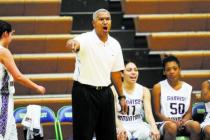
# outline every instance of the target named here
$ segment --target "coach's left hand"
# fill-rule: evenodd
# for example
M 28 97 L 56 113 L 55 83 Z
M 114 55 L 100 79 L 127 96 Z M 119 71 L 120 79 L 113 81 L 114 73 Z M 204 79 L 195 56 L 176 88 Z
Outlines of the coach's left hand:
M 121 107 L 121 112 L 124 114 L 126 114 L 128 110 L 127 103 L 126 104 L 126 99 L 125 98 L 121 98 L 119 102 L 119 103 Z

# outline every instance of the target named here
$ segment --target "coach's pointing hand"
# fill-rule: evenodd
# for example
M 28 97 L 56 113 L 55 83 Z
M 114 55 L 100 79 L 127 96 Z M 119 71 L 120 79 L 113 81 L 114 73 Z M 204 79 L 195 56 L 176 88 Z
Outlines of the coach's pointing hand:
M 71 52 L 78 52 L 80 48 L 80 45 L 78 41 L 74 40 L 70 39 L 72 40 L 68 40 L 66 44 L 66 46 L 69 50 L 70 49 Z

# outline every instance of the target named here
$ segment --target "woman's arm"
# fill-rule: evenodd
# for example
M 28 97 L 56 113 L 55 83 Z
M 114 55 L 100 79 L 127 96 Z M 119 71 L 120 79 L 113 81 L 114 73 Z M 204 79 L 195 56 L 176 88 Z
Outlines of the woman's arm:
M 190 100 L 190 104 L 189 108 L 185 114 L 181 121 L 181 125 L 182 125 L 187 121 L 191 119 L 192 119 L 192 99 Z
M 155 136 L 155 139 L 159 139 L 160 138 L 160 134 L 155 123 L 154 117 L 152 112 L 151 99 L 150 91 L 146 88 L 144 88 L 143 93 L 143 98 L 144 108 L 146 119 L 146 121 L 150 124 L 151 128 L 151 133 L 154 138 Z
M 152 112 L 151 99 L 150 91 L 146 88 L 144 88 L 143 93 L 144 91 L 143 98 L 144 108 L 146 120 L 152 127 L 155 126 L 156 128 L 154 117 Z
M 42 94 L 46 93 L 45 92 L 45 88 L 41 86 L 36 84 L 30 80 L 21 73 L 17 67 L 15 63 L 12 55 L 8 49 L 4 48 L 1 51 L 0 56 L 1 54 L 1 62 L 6 68 L 10 73 L 13 76 L 14 80 L 23 85 L 29 88 L 33 89 L 38 92 Z
M 162 114 L 161 115 L 160 109 L 161 111 L 160 107 L 160 103 L 161 89 L 160 84 L 156 84 L 156 86 L 155 84 L 152 90 L 152 94 L 154 109 L 155 114 L 159 122 L 160 121 L 174 121 L 168 118 Z
M 209 102 L 210 100 L 210 93 L 209 95 L 210 92 L 209 87 L 210 89 L 210 85 L 209 80 L 208 82 L 207 80 L 203 82 L 201 86 L 201 97 L 202 101 L 207 102 Z

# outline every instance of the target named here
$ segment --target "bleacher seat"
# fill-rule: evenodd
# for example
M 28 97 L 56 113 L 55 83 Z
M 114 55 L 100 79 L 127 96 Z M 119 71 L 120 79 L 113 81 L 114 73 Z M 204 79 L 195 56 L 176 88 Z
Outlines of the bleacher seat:
M 19 124 L 23 121 L 22 120 L 24 117 L 27 111 L 26 107 L 20 107 L 16 109 L 15 109 L 14 113 L 15 121 L 18 125 Z
M 174 32 L 193 31 L 209 31 L 210 29 L 210 21 L 209 23 L 210 18 L 210 14 L 157 14 L 153 15 L 141 15 L 134 18 L 135 27 L 135 31 L 138 32 Z
M 50 16 L 55 15 L 59 15 L 60 11 L 61 0 L 0 0 L 0 16 L 41 16 L 45 15 Z M 11 10 L 8 10 L 9 9 Z
M 33 81 L 44 86 L 47 89 L 45 95 L 47 95 L 52 94 L 50 95 L 57 94 L 70 94 L 71 92 L 72 87 L 73 83 L 73 73 L 48 73 L 46 74 L 28 74 L 24 75 L 26 76 Z M 35 92 L 35 91 L 28 88 L 24 87 L 21 85 L 17 83 L 15 83 L 16 90 L 16 94 L 19 95 L 35 95 L 39 94 Z
M 66 17 L 54 16 L 23 16 L 25 17 L 19 16 L 15 16 L 17 17 L 0 17 L 1 20 L 4 20 L 10 23 L 15 30 L 15 34 L 21 35 L 22 34 L 30 35 L 31 34 L 67 34 L 71 32 L 73 19 L 71 16 Z
M 200 90 L 201 86 L 200 88 L 201 83 L 207 79 L 209 79 L 210 75 L 210 70 L 182 70 L 181 73 L 181 79 L 186 82 L 192 85 L 193 86 L 193 90 Z
M 210 32 L 179 32 L 175 33 L 169 32 L 171 33 L 152 33 L 152 34 L 147 36 L 148 43 L 148 47 L 153 51 L 164 51 L 175 50 L 173 51 L 180 50 L 209 50 L 210 46 L 209 39 L 210 41 Z
M 15 108 L 17 108 L 29 105 L 30 104 L 35 104 L 43 106 L 46 106 L 50 108 L 55 112 L 60 109 L 60 108 L 64 106 L 69 105 L 72 103 L 71 94 L 58 94 L 54 95 L 50 94 L 48 95 L 15 95 L 14 98 L 14 102 Z
M 31 73 L 35 74 L 48 73 L 67 73 L 72 72 L 74 71 L 75 63 L 75 54 L 71 53 L 54 53 L 48 54 L 49 53 L 45 54 L 19 54 L 13 55 L 13 56 L 15 60 L 16 64 L 21 72 L 25 74 L 29 74 Z
M 121 2 L 122 10 L 124 13 L 125 14 L 164 14 L 183 13 L 209 13 L 210 11 L 209 6 L 210 8 L 210 1 L 208 0 L 180 0 L 145 0 L 122 0 Z
M 59 53 L 68 52 L 68 49 L 64 46 L 66 46 L 66 41 L 69 39 L 73 38 L 75 35 L 65 34 L 46 35 L 42 34 L 43 35 L 14 35 L 13 40 L 11 43 L 10 48 L 11 52 L 17 54 L 21 54 L 26 53 L 24 54 L 41 53 Z

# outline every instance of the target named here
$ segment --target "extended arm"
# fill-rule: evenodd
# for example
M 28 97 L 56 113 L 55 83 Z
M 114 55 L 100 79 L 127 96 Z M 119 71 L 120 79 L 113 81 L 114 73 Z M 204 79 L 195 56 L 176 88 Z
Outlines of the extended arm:
M 36 84 L 30 80 L 21 73 L 17 67 L 15 63 L 12 55 L 8 49 L 4 48 L 5 49 L 2 49 L 0 53 L 1 59 L 0 59 L 2 64 L 3 64 L 10 73 L 13 76 L 14 80 L 23 85 L 29 88 L 33 89 L 38 92 L 42 94 L 46 93 L 45 92 L 45 88 Z
M 68 40 L 66 44 L 66 48 L 70 50 L 72 52 L 78 52 L 80 49 L 80 44 L 77 40 L 71 39 L 69 40 Z

